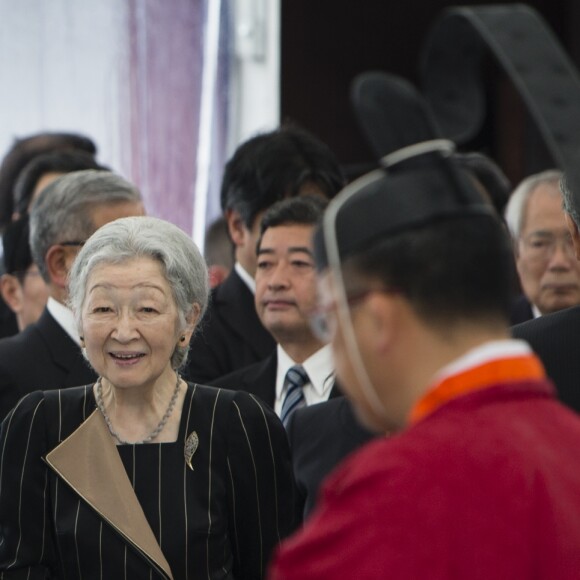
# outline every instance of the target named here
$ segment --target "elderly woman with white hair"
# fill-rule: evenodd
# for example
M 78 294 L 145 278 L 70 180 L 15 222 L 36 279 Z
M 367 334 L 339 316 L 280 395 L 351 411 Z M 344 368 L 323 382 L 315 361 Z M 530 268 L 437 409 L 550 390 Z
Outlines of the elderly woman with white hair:
M 120 219 L 101 228 L 88 240 L 76 258 L 70 273 L 70 304 L 76 317 L 86 357 L 99 376 L 96 384 L 54 391 L 38 391 L 23 398 L 3 422 L 0 441 L 0 569 L 6 579 L 48 573 L 49 577 L 131 579 L 262 578 L 272 549 L 293 525 L 293 481 L 285 433 L 275 414 L 248 393 L 224 390 L 183 382 L 177 370 L 186 359 L 190 338 L 208 303 L 208 285 L 205 261 L 192 241 L 178 228 L 160 219 L 140 217 Z

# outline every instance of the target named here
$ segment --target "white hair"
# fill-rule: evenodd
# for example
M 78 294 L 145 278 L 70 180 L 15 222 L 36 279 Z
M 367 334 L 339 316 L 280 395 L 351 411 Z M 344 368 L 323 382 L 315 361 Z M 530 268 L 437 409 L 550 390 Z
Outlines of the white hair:
M 562 171 L 550 169 L 530 176 L 521 181 L 510 197 L 504 213 L 505 220 L 513 240 L 519 239 L 523 228 L 529 199 L 534 190 L 542 184 L 546 183 L 558 186 L 563 176 Z

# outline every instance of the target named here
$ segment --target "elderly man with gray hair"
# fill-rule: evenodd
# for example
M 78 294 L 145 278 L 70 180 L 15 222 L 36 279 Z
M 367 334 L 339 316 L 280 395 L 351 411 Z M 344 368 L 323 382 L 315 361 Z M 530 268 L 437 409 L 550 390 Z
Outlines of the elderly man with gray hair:
M 580 413 L 580 389 L 578 385 L 580 377 L 580 358 L 578 354 L 578 345 L 580 338 L 580 304 L 572 307 L 519 324 L 512 329 L 514 337 L 526 340 L 540 357 L 548 375 L 555 384 L 560 400 L 576 411 Z M 564 175 L 560 183 L 563 202 L 564 218 L 570 234 L 576 260 L 580 259 L 580 197 L 574 187 L 578 187 L 575 183 L 569 182 Z
M 571 236 L 566 225 L 565 214 L 562 208 L 562 196 L 559 185 L 562 175 L 560 170 L 548 170 L 525 178 L 512 194 L 505 211 L 505 218 L 513 239 L 516 265 L 523 294 L 515 303 L 512 313 L 512 324 L 520 323 L 542 315 L 580 304 L 580 263 L 575 259 Z
M 30 217 L 30 240 L 33 258 L 49 289 L 48 303 L 40 319 L 18 335 L 0 340 L 0 419 L 4 417 L 22 396 L 34 390 L 69 387 L 92 382 L 97 378 L 82 356 L 79 337 L 72 313 L 65 304 L 68 298 L 67 281 L 68 273 L 76 255 L 88 237 L 104 224 L 121 217 L 145 215 L 140 190 L 123 178 L 108 171 L 86 170 L 71 173 L 57 179 L 43 191 L 32 207 Z

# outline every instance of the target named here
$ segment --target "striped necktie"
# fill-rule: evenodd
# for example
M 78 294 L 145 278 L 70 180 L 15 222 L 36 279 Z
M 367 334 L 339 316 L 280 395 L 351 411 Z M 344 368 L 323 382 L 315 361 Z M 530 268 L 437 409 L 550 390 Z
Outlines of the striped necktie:
M 284 387 L 286 391 L 286 396 L 283 402 L 280 418 L 285 427 L 290 416 L 296 409 L 305 405 L 306 403 L 303 391 L 303 386 L 309 382 L 308 376 L 304 369 L 301 365 L 295 365 L 288 370 L 284 382 Z

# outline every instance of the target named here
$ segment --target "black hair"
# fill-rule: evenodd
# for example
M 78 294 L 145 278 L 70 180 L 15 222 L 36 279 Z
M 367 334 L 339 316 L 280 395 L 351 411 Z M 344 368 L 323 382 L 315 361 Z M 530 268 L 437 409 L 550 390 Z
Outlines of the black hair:
M 2 240 L 4 252 L 3 256 L 4 268 L 7 273 L 16 276 L 22 284 L 26 272 L 33 262 L 29 240 L 29 217 L 26 215 L 19 219 L 11 223 L 6 227 L 2 236 Z
M 320 224 L 325 210 L 328 204 L 328 200 L 320 196 L 306 195 L 282 200 L 274 204 L 263 216 L 260 227 L 260 235 L 257 245 L 257 251 L 259 250 L 264 232 L 270 228 L 286 225 L 309 225 L 316 226 Z
M 82 150 L 92 155 L 96 155 L 97 149 L 95 143 L 89 138 L 83 135 L 72 133 L 44 132 L 15 140 L 12 146 L 5 156 L 0 167 L 0 229 L 5 227 L 11 220 L 14 209 L 13 192 L 14 186 L 19 175 L 23 168 L 36 156 L 50 151 L 68 149 Z
M 276 202 L 287 197 L 292 197 L 304 192 L 305 186 L 313 185 L 312 193 L 317 191 L 329 199 L 333 198 L 344 185 L 344 178 L 336 157 L 326 145 L 304 130 L 289 126 L 284 126 L 274 131 L 256 136 L 247 141 L 240 146 L 226 165 L 221 190 L 221 206 L 223 211 L 234 210 L 238 212 L 247 228 L 251 229 L 257 216 Z
M 58 150 L 36 156 L 26 165 L 19 175 L 14 188 L 14 211 L 22 215 L 27 213 L 34 191 L 39 181 L 45 174 L 54 172 L 63 174 L 86 169 L 108 170 L 108 168 L 99 164 L 91 153 L 80 150 Z
M 431 225 L 405 231 L 376 243 L 346 260 L 344 264 L 347 290 L 351 292 L 361 290 L 352 287 L 360 278 L 379 281 L 384 287 L 394 289 L 405 297 L 422 320 L 440 328 L 465 320 L 494 321 L 508 324 L 512 300 L 513 257 L 509 238 L 499 218 L 489 215 L 475 217 L 460 217 L 440 221 Z

